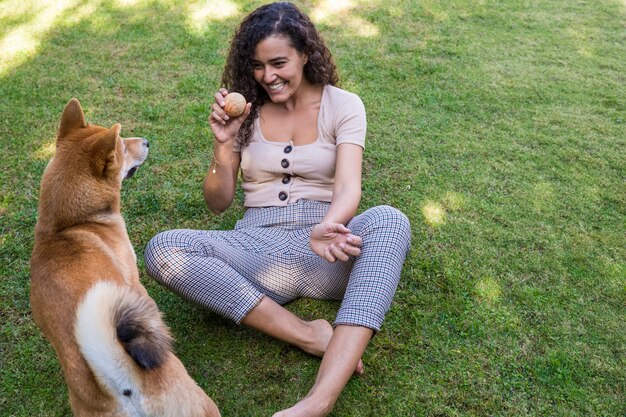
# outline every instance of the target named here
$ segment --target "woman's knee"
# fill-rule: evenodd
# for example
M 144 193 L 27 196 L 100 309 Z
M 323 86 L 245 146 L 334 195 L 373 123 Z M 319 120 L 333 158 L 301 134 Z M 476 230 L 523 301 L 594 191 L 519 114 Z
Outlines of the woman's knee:
M 157 234 L 149 241 L 144 251 L 144 258 L 146 269 L 149 275 L 157 279 L 162 275 L 163 271 L 168 270 L 170 265 L 174 262 L 175 253 L 181 249 L 181 239 L 178 230 L 168 230 Z
M 363 229 L 368 229 L 375 230 L 381 233 L 392 235 L 394 239 L 397 239 L 404 243 L 409 244 L 411 239 L 411 231 L 410 222 L 407 216 L 399 210 L 391 206 L 385 205 L 369 208 L 363 213 L 365 224 Z

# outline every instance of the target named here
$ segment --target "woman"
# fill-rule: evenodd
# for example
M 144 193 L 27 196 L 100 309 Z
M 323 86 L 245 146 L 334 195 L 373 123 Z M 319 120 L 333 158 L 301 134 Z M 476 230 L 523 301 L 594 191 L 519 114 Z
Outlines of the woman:
M 311 354 L 323 357 L 316 380 L 308 395 L 291 408 L 278 412 L 275 416 L 323 416 L 329 414 L 352 373 L 363 373 L 361 357 L 374 332 L 378 331 L 395 292 L 410 241 L 410 228 L 407 218 L 396 209 L 386 206 L 374 207 L 355 217 L 361 196 L 361 165 L 366 127 L 365 110 L 359 97 L 336 87 L 338 77 L 329 52 L 309 18 L 290 3 L 274 3 L 259 8 L 244 19 L 233 37 L 222 81 L 225 87 L 217 91 L 209 120 L 214 137 L 214 154 L 204 182 L 204 194 L 207 205 L 213 212 L 220 213 L 230 206 L 234 198 L 238 171 L 242 172 L 245 214 L 232 231 L 173 230 L 158 234 L 149 243 L 145 255 L 147 272 L 161 283 L 184 297 L 220 314 L 296 346 Z M 303 321 L 280 305 L 299 297 L 343 300 L 333 327 L 325 320 Z M 242 116 L 230 119 L 224 110 L 224 99 L 229 90 L 241 92 L 249 102 Z

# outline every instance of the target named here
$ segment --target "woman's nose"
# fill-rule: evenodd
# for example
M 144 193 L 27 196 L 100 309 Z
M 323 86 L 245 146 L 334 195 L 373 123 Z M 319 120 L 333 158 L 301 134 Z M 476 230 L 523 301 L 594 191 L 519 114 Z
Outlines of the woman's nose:
M 268 84 L 273 81 L 274 81 L 275 77 L 274 72 L 271 67 L 265 67 L 264 70 L 263 81 Z

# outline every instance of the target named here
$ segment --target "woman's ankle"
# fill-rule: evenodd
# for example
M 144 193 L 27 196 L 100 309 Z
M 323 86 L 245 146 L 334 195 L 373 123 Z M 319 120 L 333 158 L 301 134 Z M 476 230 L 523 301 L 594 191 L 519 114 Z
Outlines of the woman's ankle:
M 303 336 L 303 340 L 299 347 L 306 352 L 317 357 L 322 357 L 325 352 L 333 333 L 333 329 L 329 322 L 321 319 L 306 322 L 307 331 Z
M 305 398 L 310 402 L 312 409 L 310 410 L 320 413 L 319 415 L 327 415 L 332 411 L 337 400 L 337 397 L 333 397 L 326 394 L 321 394 L 309 393 Z
M 334 406 L 334 400 L 332 403 L 326 398 L 322 397 L 318 398 L 318 397 L 309 393 L 308 395 L 291 407 L 275 414 L 274 417 L 278 416 L 283 417 L 323 417 L 329 415 Z

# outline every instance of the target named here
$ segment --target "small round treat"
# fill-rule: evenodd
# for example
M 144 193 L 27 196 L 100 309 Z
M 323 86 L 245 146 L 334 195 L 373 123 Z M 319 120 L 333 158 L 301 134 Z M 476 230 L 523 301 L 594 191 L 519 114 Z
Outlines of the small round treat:
M 243 95 L 239 93 L 233 92 L 227 95 L 224 100 L 225 103 L 224 108 L 225 112 L 231 117 L 237 117 L 241 115 L 244 111 L 246 106 L 246 101 Z

